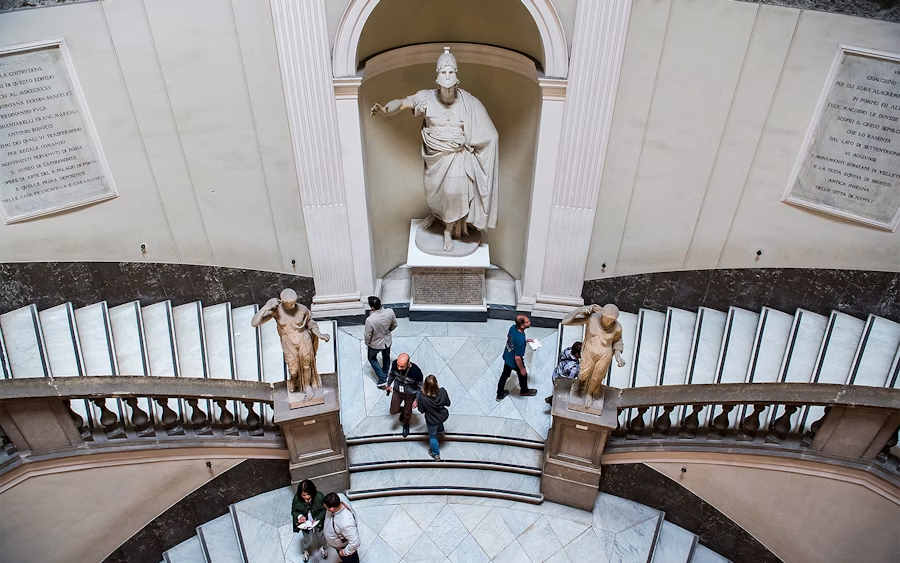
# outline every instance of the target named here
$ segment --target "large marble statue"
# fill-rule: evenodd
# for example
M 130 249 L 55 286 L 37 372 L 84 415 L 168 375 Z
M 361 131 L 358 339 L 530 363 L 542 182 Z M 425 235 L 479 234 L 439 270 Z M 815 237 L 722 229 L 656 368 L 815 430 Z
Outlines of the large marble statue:
M 422 128 L 424 168 L 424 187 L 431 214 L 422 225 L 427 230 L 435 220 L 444 222 L 444 252 L 453 251 L 453 240 L 466 236 L 470 225 L 479 230 L 496 227 L 498 212 L 498 134 L 486 110 L 480 101 L 468 92 L 458 87 L 457 61 L 446 47 L 437 62 L 437 89 L 422 90 L 411 96 L 390 101 L 384 107 L 376 103 L 371 109 L 372 116 L 391 116 L 403 110 L 412 110 L 415 116 L 425 115 Z
M 617 320 L 619 313 L 618 308 L 612 304 L 601 306 L 595 304 L 575 309 L 560 322 L 564 325 L 585 325 L 578 380 L 578 392 L 585 397 L 586 406 L 592 399 L 599 399 L 603 387 L 602 383 L 608 372 L 613 357 L 619 367 L 624 367 L 625 363 L 621 356 L 624 349 L 622 339 L 622 326 Z
M 288 392 L 302 391 L 305 395 L 304 400 L 313 399 L 314 388 L 321 387 L 321 380 L 316 367 L 316 354 L 318 347 L 318 340 L 322 339 L 327 343 L 330 339 L 330 335 L 320 333 L 318 325 L 313 319 L 310 312 L 304 305 L 297 303 L 297 293 L 292 289 L 288 288 L 281 291 L 280 298 L 272 298 L 255 314 L 251 321 L 252 327 L 257 327 L 270 320 L 275 320 L 290 378 L 288 385 Z

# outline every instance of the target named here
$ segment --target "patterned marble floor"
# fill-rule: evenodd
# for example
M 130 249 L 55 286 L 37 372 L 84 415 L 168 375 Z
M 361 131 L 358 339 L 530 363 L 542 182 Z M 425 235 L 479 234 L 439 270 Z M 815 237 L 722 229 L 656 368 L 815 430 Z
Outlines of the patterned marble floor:
M 539 506 L 495 499 L 451 496 L 410 496 L 357 500 L 351 504 L 359 520 L 361 563 L 562 563 L 588 561 L 593 563 L 646 561 L 662 514 L 654 509 L 612 496 L 600 494 L 592 513 L 546 502 Z M 290 525 L 278 527 L 286 563 L 302 563 L 302 555 L 299 550 L 299 535 L 291 533 Z M 317 552 L 309 561 L 319 563 L 321 559 Z M 327 561 L 338 561 L 333 552 Z
M 549 408 L 543 399 L 553 391 L 550 375 L 555 365 L 557 342 L 557 329 L 528 328 L 526 337 L 540 341 L 542 347 L 533 352 L 528 348 L 526 354 L 526 364 L 529 369 L 529 386 L 539 390 L 535 397 L 519 397 L 517 377 L 511 377 L 507 385 L 511 396 L 499 403 L 495 401 L 496 387 L 503 366 L 502 351 L 511 321 L 490 319 L 483 323 L 441 322 L 414 322 L 402 317 L 393 333 L 392 358 L 405 351 L 426 375 L 434 374 L 451 398 L 451 422 L 454 414 L 524 420 L 545 439 L 550 422 Z M 339 327 L 338 336 L 339 369 L 341 392 L 341 414 L 344 431 L 348 434 L 367 417 L 389 415 L 389 398 L 376 387 L 376 378 L 367 360 L 366 347 L 363 341 L 364 326 Z

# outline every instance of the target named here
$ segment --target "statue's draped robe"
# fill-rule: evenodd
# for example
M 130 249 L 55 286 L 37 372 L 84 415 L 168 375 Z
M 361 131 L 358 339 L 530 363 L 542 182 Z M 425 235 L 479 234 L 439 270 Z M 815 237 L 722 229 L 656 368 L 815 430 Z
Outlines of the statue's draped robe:
M 422 152 L 425 164 L 424 185 L 427 202 L 433 214 L 451 227 L 452 235 L 458 238 L 469 223 L 479 230 L 496 227 L 498 212 L 498 134 L 486 110 L 479 100 L 464 90 L 457 88 L 457 99 L 447 107 L 438 100 L 438 89 L 420 91 L 408 99 L 413 103 L 415 115 L 425 115 L 422 130 L 423 145 Z
M 617 321 L 607 330 L 601 326 L 601 314 L 592 314 L 589 319 L 586 327 L 581 356 L 579 376 L 580 385 L 587 385 L 581 389 L 598 399 L 603 380 L 607 376 L 615 351 L 623 353 L 622 328 L 621 324 Z
M 318 326 L 308 311 L 300 310 L 298 315 L 294 316 L 289 312 L 282 310 L 283 306 L 279 305 L 274 314 L 284 356 L 290 374 L 297 374 L 296 391 L 302 391 L 311 386 L 316 388 L 321 386 L 321 380 L 317 370 L 315 359 L 318 346 L 318 338 L 312 330 L 318 331 Z M 298 304 L 294 307 L 306 309 L 302 305 Z

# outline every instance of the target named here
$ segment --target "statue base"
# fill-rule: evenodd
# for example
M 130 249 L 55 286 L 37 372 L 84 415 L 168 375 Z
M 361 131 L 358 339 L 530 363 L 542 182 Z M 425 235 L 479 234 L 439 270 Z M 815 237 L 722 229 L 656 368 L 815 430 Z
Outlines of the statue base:
M 443 249 L 444 240 L 443 231 L 443 223 L 436 219 L 428 229 L 424 228 L 424 221 L 420 223 L 415 233 L 414 239 L 416 247 L 423 252 L 430 255 L 442 257 L 466 257 L 477 251 L 482 242 L 482 233 L 473 227 L 469 234 L 461 239 L 453 239 L 453 248 L 450 252 Z
M 289 409 L 296 409 L 311 406 L 324 404 L 325 400 L 323 388 L 313 388 L 313 395 L 308 399 L 306 393 L 302 392 L 288 392 L 287 395 L 288 405 Z
M 603 410 L 605 390 L 605 386 L 601 388 L 601 394 L 599 398 L 595 399 L 591 396 L 587 394 L 582 396 L 578 389 L 581 383 L 576 380 L 573 383 L 569 391 L 568 404 L 567 408 L 572 411 L 588 413 L 596 415 L 601 415 Z

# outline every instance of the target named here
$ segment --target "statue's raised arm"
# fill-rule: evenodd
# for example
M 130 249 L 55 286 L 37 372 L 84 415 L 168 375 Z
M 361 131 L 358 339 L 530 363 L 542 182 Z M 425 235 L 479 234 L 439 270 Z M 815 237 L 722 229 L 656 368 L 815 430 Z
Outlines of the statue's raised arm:
M 414 110 L 414 105 L 409 98 L 390 100 L 383 106 L 377 103 L 373 105 L 370 111 L 371 117 L 392 116 L 404 110 Z

